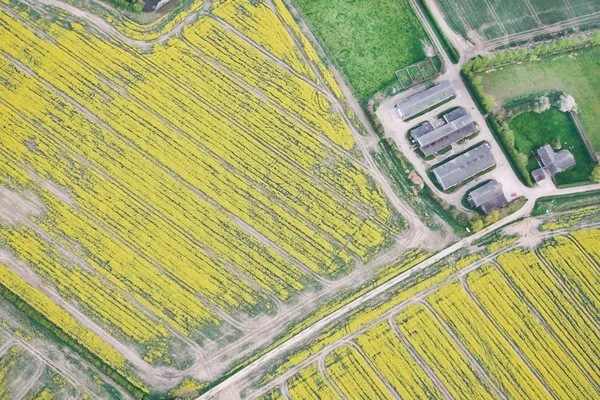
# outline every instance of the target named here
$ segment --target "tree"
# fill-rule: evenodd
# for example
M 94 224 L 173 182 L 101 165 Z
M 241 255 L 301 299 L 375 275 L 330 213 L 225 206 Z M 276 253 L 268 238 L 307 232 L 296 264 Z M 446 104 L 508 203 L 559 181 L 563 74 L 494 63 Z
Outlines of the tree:
M 551 142 L 551 147 L 555 150 L 559 150 L 561 147 L 561 143 L 559 139 L 558 138 L 554 138 Z
M 558 105 L 560 109 L 560 111 L 564 112 L 568 112 L 572 111 L 576 113 L 577 113 L 578 109 L 578 107 L 573 96 L 564 94 L 562 94 L 559 99 L 558 101 Z
M 541 46 L 540 50 L 542 55 L 546 55 L 550 53 L 552 51 L 552 47 L 550 46 L 551 45 L 545 44 Z
M 485 111 L 489 113 L 490 112 L 492 111 L 494 102 L 495 102 L 495 97 L 490 95 L 486 96 L 485 96 L 482 101 L 482 105 Z
M 484 221 L 487 226 L 496 222 L 500 219 L 500 213 L 497 209 L 486 216 Z
M 518 152 L 516 155 L 516 162 L 522 165 L 526 165 L 528 161 L 528 159 L 527 155 L 523 154 L 522 152 Z
M 484 226 L 483 222 L 481 219 L 477 219 L 472 222 L 471 227 L 474 232 L 478 232 L 482 230 Z
M 595 166 L 589 178 L 592 182 L 599 183 L 600 183 L 600 165 L 596 165 L 598 166 Z
M 533 111 L 537 113 L 541 113 L 550 109 L 551 105 L 549 98 L 546 96 L 542 96 L 538 98 L 537 98 L 534 105 L 533 110 Z
M 515 136 L 511 129 L 509 129 L 503 132 L 505 133 L 503 134 L 505 142 L 511 147 L 514 147 L 515 143 Z

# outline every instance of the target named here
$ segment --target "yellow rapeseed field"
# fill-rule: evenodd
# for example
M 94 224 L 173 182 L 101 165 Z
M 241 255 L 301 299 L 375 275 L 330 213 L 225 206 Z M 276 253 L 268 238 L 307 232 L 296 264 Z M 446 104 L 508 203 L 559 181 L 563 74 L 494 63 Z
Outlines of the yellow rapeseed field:
M 507 277 L 516 287 L 522 295 L 524 300 L 528 301 L 537 311 L 545 323 L 581 366 L 585 372 L 597 383 L 600 378 L 600 349 L 597 345 L 600 341 L 600 334 L 591 319 L 584 313 L 582 308 L 562 285 L 560 281 L 555 278 L 533 251 L 516 250 L 498 257 L 498 261 Z
M 343 346 L 336 349 L 328 355 L 325 361 L 327 372 L 340 390 L 348 400 L 361 399 L 392 399 L 393 397 L 387 390 L 375 373 L 365 361 L 355 348 L 349 346 Z
M 414 359 L 408 350 L 402 343 L 388 322 L 383 322 L 355 338 L 357 342 L 381 374 L 403 399 L 443 399 L 442 395 L 438 388 L 434 385 L 431 379 Z
M 312 364 L 301 371 L 290 379 L 288 383 L 288 390 L 290 395 L 293 400 L 335 400 L 339 398 L 333 389 L 325 379 L 323 375 L 318 369 L 317 364 Z
M 600 361 L 598 307 L 600 303 L 600 230 L 593 229 L 574 232 L 567 236 L 556 236 L 546 240 L 535 250 L 501 246 L 498 257 L 486 249 L 487 259 L 481 260 L 481 254 L 474 254 L 457 261 L 449 260 L 423 271 L 424 279 L 414 273 L 414 282 L 400 287 L 379 300 L 326 329 L 309 345 L 291 356 L 269 377 L 258 383 L 267 388 L 271 379 L 305 360 L 316 364 L 326 356 L 327 371 L 345 395 L 368 398 L 387 394 L 364 394 L 362 388 L 376 378 L 381 379 L 402 398 L 418 399 L 441 398 L 449 395 L 458 398 L 495 398 L 500 395 L 508 399 L 600 399 L 600 389 L 597 384 Z M 359 352 L 349 343 L 354 342 L 360 347 Z M 300 379 L 296 374 L 288 383 Z M 331 368 L 336 363 L 344 367 Z
M 547 399 L 551 398 L 545 391 L 543 386 L 528 368 L 524 362 L 505 339 L 486 318 L 484 313 L 471 300 L 458 281 L 445 286 L 427 299 L 437 314 L 441 317 L 459 339 L 464 344 L 500 390 L 510 398 L 532 398 Z
M 538 373 L 552 393 L 559 399 L 594 398 L 598 396 L 593 387 L 578 367 L 576 363 L 555 339 L 551 332 L 547 330 L 542 321 L 538 320 L 528 307 L 510 287 L 497 268 L 487 265 L 468 275 L 467 283 L 477 300 L 487 312 L 500 333 L 511 339 L 524 355 L 530 364 Z
M 181 34 L 148 48 L 139 48 L 112 37 L 99 35 L 92 26 L 49 8 L 50 18 L 21 4 L 5 0 L 0 13 L 0 119 L 4 133 L 0 138 L 0 185 L 14 192 L 31 194 L 43 204 L 43 215 L 17 225 L 0 222 L 0 242 L 63 297 L 117 339 L 133 345 L 146 362 L 155 365 L 172 364 L 173 344 L 181 334 L 201 345 L 231 317 L 277 313 L 277 306 L 319 286 L 319 277 L 340 277 L 389 246 L 406 224 L 367 172 L 344 117 L 335 110 L 334 99 L 342 97 L 330 74 L 282 4 L 272 9 L 259 2 L 240 9 L 240 0 L 221 0 L 212 6 L 211 14 L 188 20 Z M 196 2 L 175 18 L 165 18 L 144 29 L 130 21 L 111 21 L 122 33 L 135 39 L 156 39 L 199 10 L 203 2 Z M 98 348 L 90 350 L 118 369 L 123 366 L 98 343 Z
M 124 376 L 128 378 L 132 383 L 141 388 L 142 386 L 135 376 L 131 372 L 123 355 L 107 344 L 99 337 L 77 321 L 74 317 L 59 306 L 51 299 L 26 282 L 14 272 L 4 265 L 0 263 L 0 284 L 4 287 L 27 303 L 47 319 L 52 322 L 75 342 L 80 345 L 113 368 Z
M 493 399 L 490 389 L 474 371 L 468 360 L 441 325 L 428 310 L 425 306 L 418 304 L 405 309 L 398 314 L 397 319 L 398 326 L 401 332 L 448 389 L 455 398 L 484 399 Z

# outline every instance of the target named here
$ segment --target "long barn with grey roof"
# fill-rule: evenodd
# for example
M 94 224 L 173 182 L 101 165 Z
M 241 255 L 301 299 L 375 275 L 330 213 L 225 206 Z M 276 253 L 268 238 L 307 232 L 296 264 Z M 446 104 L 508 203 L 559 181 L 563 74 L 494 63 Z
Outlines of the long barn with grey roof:
M 443 116 L 445 123 L 436 129 L 429 129 L 425 130 L 426 125 L 422 125 L 413 131 L 412 135 L 419 147 L 425 157 L 432 155 L 465 138 L 477 132 L 476 126 L 472 118 L 464 108 L 460 107 Z
M 480 173 L 496 165 L 495 160 L 491 151 L 491 145 L 487 142 L 482 144 L 433 169 L 432 171 L 443 190 L 447 190 Z
M 453 97 L 456 93 L 450 81 L 443 81 L 436 85 L 423 91 L 412 95 L 400 101 L 396 106 L 401 119 L 406 120 Z
M 470 192 L 467 198 L 470 205 L 475 208 L 479 208 L 486 214 L 487 214 L 502 207 L 508 203 L 503 191 L 501 184 L 495 180 L 491 180 L 491 181 L 480 187 Z

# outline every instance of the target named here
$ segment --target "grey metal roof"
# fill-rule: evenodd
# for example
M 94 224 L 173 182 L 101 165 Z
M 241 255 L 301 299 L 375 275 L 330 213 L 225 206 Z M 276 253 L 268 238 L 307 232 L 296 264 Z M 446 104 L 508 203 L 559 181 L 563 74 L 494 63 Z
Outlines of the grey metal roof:
M 532 176 L 534 179 L 536 183 L 545 179 L 545 174 L 543 170 L 543 168 L 539 168 L 532 171 Z
M 428 133 L 417 138 L 417 142 L 425 156 L 431 155 L 443 149 L 448 146 L 461 140 L 475 133 L 477 130 L 472 118 L 469 114 L 465 113 L 465 114 L 438 128 Z
M 500 183 L 492 179 L 491 181 L 480 187 L 472 191 L 468 197 L 468 201 L 474 208 L 481 207 L 482 211 L 487 214 L 503 206 L 508 203 L 503 191 Z
M 495 160 L 491 152 L 491 145 L 486 142 L 467 152 L 466 152 L 451 160 L 431 170 L 441 186 L 444 190 L 448 189 L 495 165 Z
M 443 115 L 444 120 L 445 119 L 446 123 L 449 123 L 465 115 L 467 115 L 467 110 L 462 107 L 460 107 L 447 113 Z
M 412 130 L 410 133 L 413 139 L 417 139 L 426 134 L 436 129 L 433 126 L 430 121 L 426 121 L 420 125 Z
M 491 212 L 499 209 L 505 205 L 509 202 L 503 194 L 497 196 L 493 199 L 485 203 L 481 206 L 481 210 L 486 214 L 488 214 Z
M 555 153 L 550 145 L 545 145 L 537 150 L 537 153 L 544 167 L 551 175 L 555 175 L 566 170 L 567 169 L 576 165 L 576 162 L 571 152 L 565 149 L 559 151 Z
M 455 91 L 450 81 L 442 81 L 437 85 L 412 95 L 400 101 L 396 106 L 401 118 L 405 120 L 422 112 L 450 98 L 455 95 Z

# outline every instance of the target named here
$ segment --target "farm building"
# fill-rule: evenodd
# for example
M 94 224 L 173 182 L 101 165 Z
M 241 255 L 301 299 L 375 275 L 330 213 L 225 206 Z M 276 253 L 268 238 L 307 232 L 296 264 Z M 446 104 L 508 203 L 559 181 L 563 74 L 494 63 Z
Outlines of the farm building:
M 411 137 L 415 140 L 435 130 L 434 126 L 428 121 L 426 121 L 421 124 L 415 128 L 410 131 L 410 133 Z
M 500 208 L 508 203 L 508 201 L 505 196 L 500 183 L 495 180 L 491 180 L 491 181 L 480 187 L 474 190 L 468 195 L 467 199 L 470 205 L 474 208 L 480 208 L 485 214 L 489 214 L 491 212 Z
M 532 171 L 532 176 L 534 180 L 536 183 L 541 181 L 545 179 L 545 174 L 543 168 L 539 168 Z
M 576 161 L 571 152 L 565 149 L 555 152 L 550 145 L 545 145 L 537 150 L 537 155 L 543 166 L 547 170 L 549 174 L 553 176 L 570 168 L 576 165 Z
M 398 112 L 403 120 L 406 120 L 453 97 L 456 93 L 450 81 L 443 81 L 436 85 L 423 91 L 412 95 L 400 101 L 396 106 Z
M 491 145 L 486 142 L 433 169 L 432 171 L 443 190 L 447 190 L 472 177 L 496 165 L 491 149 Z
M 477 130 L 476 126 L 472 118 L 464 108 L 461 107 L 448 113 L 443 116 L 445 123 L 436 129 L 429 123 L 430 128 L 426 125 L 422 125 L 412 132 L 412 136 L 418 144 L 420 149 L 425 157 L 432 155 L 449 146 L 475 133 Z

